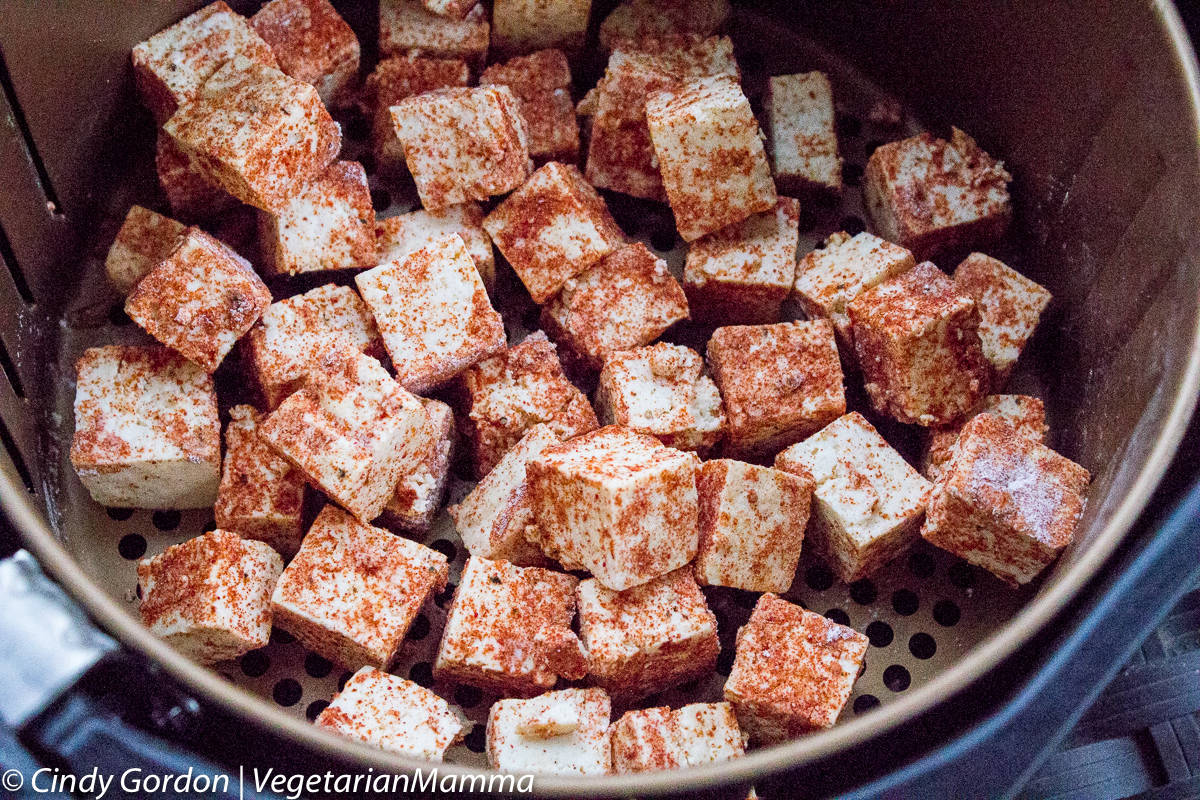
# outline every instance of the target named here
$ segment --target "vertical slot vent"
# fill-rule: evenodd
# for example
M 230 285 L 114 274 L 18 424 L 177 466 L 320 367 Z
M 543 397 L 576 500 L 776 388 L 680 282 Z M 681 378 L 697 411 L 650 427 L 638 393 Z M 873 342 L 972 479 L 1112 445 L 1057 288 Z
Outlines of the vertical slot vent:
M 3 91 L 15 122 L 21 134 L 29 157 L 36 171 L 42 192 L 46 199 L 48 211 L 55 216 L 63 216 L 63 210 L 44 163 L 37 148 L 17 96 L 3 53 L 0 51 L 0 87 Z

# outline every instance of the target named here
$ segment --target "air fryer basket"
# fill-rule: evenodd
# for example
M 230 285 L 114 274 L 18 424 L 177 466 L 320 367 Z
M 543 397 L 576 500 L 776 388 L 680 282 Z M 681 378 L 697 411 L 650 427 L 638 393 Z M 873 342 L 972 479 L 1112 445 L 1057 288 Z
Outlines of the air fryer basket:
M 1092 469 L 1095 480 L 1077 542 L 1039 583 L 1018 592 L 924 543 L 868 580 L 844 587 L 815 560 L 803 556 L 790 597 L 868 634 L 872 642 L 865 671 L 838 727 L 728 764 L 667 776 L 637 776 L 638 793 L 684 789 L 720 778 L 741 781 L 820 757 L 904 721 L 977 678 L 1033 634 L 1093 575 L 1136 518 L 1174 450 L 1194 402 L 1200 371 L 1200 265 L 1195 258 L 1200 169 L 1194 65 L 1171 8 L 1118 2 L 1072 7 L 1038 2 L 997 17 L 988 4 L 850 2 L 814 11 L 802 6 L 737 9 L 730 26 L 751 101 L 757 104 L 767 75 L 821 68 L 833 79 L 848 189 L 839 203 L 804 203 L 801 253 L 831 232 L 863 225 L 858 177 L 873 145 L 927 128 L 941 134 L 956 123 L 1005 161 L 1015 176 L 1016 230 L 999 254 L 1051 289 L 1056 299 L 1010 387 L 1046 398 L 1053 446 Z M 72 425 L 73 361 L 84 348 L 103 343 L 145 341 L 103 279 L 103 254 L 131 202 L 154 202 L 152 121 L 137 109 L 127 66 L 128 47 L 200 4 L 119 4 L 100 19 L 93 4 L 72 0 L 49 7 L 0 0 L 0 33 L 7 122 L 0 134 L 0 249 L 9 273 L 0 273 L 0 303 L 13 312 L 0 321 L 0 436 L 10 456 L 0 496 L 32 548 L 101 623 L 205 697 L 314 747 L 381 769 L 418 766 L 317 731 L 306 723 L 334 693 L 345 674 L 285 636 L 214 673 L 191 664 L 148 634 L 136 620 L 135 560 L 212 527 L 210 512 L 120 511 L 97 508 L 74 476 L 65 456 Z M 755 595 L 706 589 L 720 621 L 723 651 L 716 675 L 649 699 L 666 704 L 718 699 L 732 659 L 734 633 L 749 615 Z M 627 232 L 646 241 L 678 271 L 683 255 L 667 212 L 613 198 L 614 212 Z M 396 672 L 426 684 L 452 586 L 415 623 Z M 492 697 L 471 688 L 447 689 L 477 725 L 446 760 L 464 768 L 483 767 L 483 726 Z M 633 779 L 578 782 L 546 778 L 538 790 L 573 794 L 628 791 Z M 466 554 L 445 514 L 424 541 L 452 558 L 452 585 Z M 416 198 L 372 174 L 373 195 L 382 216 L 408 210 Z M 373 40 L 373 8 L 345 8 L 365 44 Z M 362 126 L 346 120 L 346 159 L 363 152 Z M 880 120 L 878 110 L 893 104 L 906 110 L 899 126 Z M 522 335 L 522 309 L 505 309 L 513 338 Z M 277 298 L 314 284 L 273 284 Z M 232 236 L 248 220 L 234 216 L 221 224 Z M 672 334 L 685 342 L 696 333 L 686 328 Z M 452 500 L 470 487 L 456 480 Z

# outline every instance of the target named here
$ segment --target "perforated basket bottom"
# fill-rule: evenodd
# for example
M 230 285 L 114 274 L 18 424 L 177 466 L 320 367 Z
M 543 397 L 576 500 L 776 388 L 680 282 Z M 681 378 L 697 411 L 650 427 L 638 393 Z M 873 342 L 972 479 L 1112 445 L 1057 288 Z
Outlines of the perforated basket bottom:
M 847 587 L 814 558 L 804 554 L 788 598 L 865 633 L 871 640 L 865 670 L 842 717 L 867 713 L 934 677 L 1012 616 L 1034 590 L 1015 591 L 946 553 L 919 541 L 909 553 L 867 579 Z M 80 292 L 63 322 L 63 346 L 57 366 L 60 376 L 55 418 L 60 483 L 50 488 L 52 523 L 92 577 L 137 614 L 135 561 L 213 528 L 212 513 L 105 509 L 96 506 L 76 479 L 65 454 L 72 430 L 73 362 L 85 348 L 108 343 L 148 343 L 148 338 L 125 318 L 103 275 L 103 256 L 130 203 L 151 200 L 131 182 L 113 189 L 110 221 L 80 267 L 85 273 Z M 839 201 L 803 201 L 800 253 L 808 252 L 835 230 L 863 230 L 863 207 L 858 185 L 867 156 L 878 143 L 910 135 L 921 128 L 907 113 L 899 126 L 873 121 L 872 108 L 896 103 L 845 62 L 753 13 L 738 12 L 731 27 L 747 94 L 758 111 L 767 76 L 819 69 L 830 75 L 837 105 L 839 143 L 845 163 L 845 191 Z M 267 647 L 215 668 L 232 682 L 266 697 L 295 715 L 314 719 L 348 675 L 277 629 Z M 415 619 L 394 671 L 426 686 L 433 686 L 431 669 L 450 597 L 467 554 L 445 512 L 422 541 L 446 555 L 452 563 L 450 586 Z M 718 700 L 733 659 L 735 631 L 746 621 L 758 595 L 714 587 L 704 590 L 719 621 L 722 651 L 715 674 L 645 700 L 642 706 Z M 680 274 L 684 253 L 666 208 L 608 195 L 615 216 L 629 235 L 642 239 Z M 436 686 L 442 695 L 461 706 L 475 724 L 464 742 L 449 751 L 447 760 L 483 766 L 485 716 L 494 697 L 471 687 Z M 370 175 L 373 197 L 381 217 L 402 213 L 415 204 L 412 188 Z M 511 340 L 520 339 L 532 317 L 527 301 L 502 305 Z M 366 157 L 365 124 L 347 119 L 344 158 Z M 277 300 L 331 279 L 328 275 L 271 284 Z M 241 389 L 234 370 L 223 368 L 217 377 L 225 409 Z M 876 420 L 884 433 L 911 456 L 911 436 L 901 427 Z M 666 337 L 702 347 L 705 331 L 684 327 Z M 471 484 L 456 479 L 449 490 L 451 503 L 467 493 Z M 1031 376 L 1018 372 L 1013 387 L 1037 393 Z

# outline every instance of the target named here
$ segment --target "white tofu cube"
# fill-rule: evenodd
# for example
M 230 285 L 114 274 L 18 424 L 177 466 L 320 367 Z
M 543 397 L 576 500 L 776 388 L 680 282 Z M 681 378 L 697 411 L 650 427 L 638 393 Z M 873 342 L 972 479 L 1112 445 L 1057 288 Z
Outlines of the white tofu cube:
M 920 471 L 931 481 L 937 482 L 946 464 L 952 459 L 963 425 L 979 413 L 989 413 L 1008 423 L 1021 435 L 1035 442 L 1044 444 L 1047 429 L 1044 404 L 1039 398 L 1024 395 L 1006 394 L 985 397 L 977 412 L 970 414 L 960 422 L 945 428 L 928 429 L 920 462 Z
M 460 58 L 478 67 L 482 66 L 488 51 L 490 32 L 487 10 L 482 4 L 475 4 L 462 19 L 457 19 L 432 13 L 422 5 L 421 0 L 379 0 L 379 50 L 382 55 L 389 56 L 415 51 L 437 57 Z
M 161 261 L 169 256 L 183 239 L 187 227 L 179 222 L 138 205 L 134 205 L 130 209 L 119 231 L 108 252 L 105 263 L 106 272 L 110 282 L 121 294 L 126 294 Z
M 360 45 L 352 28 L 337 12 L 328 0 L 270 0 L 249 20 L 254 29 L 270 46 L 283 72 L 292 77 L 315 86 L 322 101 L 330 108 L 349 105 L 358 73 L 360 58 Z
M 1051 294 L 1043 287 L 998 260 L 980 253 L 973 253 L 958 266 L 953 277 L 958 288 L 975 299 L 981 315 L 979 332 L 984 354 L 992 366 L 995 386 L 1002 384 L 1012 371 L 1025 345 L 1033 335 L 1041 315 L 1051 300 Z
M 402 477 L 383 512 L 383 523 L 409 532 L 422 533 L 428 531 L 445 495 L 456 437 L 455 421 L 452 409 L 446 404 L 435 399 L 421 398 L 433 434 L 431 445 L 412 471 Z
M 223 189 L 211 182 L 197 164 L 194 156 L 186 152 L 168 135 L 160 129 L 156 141 L 155 165 L 159 184 L 162 189 L 172 213 L 181 219 L 188 221 L 210 218 L 240 205 L 239 201 Z
M 577 50 L 584 46 L 592 0 L 495 0 L 492 13 L 494 49 L 502 54 L 511 55 L 549 48 L 561 48 L 565 50 Z
M 491 304 L 485 286 L 460 236 L 451 233 L 397 260 L 356 275 L 355 281 L 363 298 L 373 315 L 401 385 L 413 392 L 425 392 L 444 383 L 475 363 L 503 349 L 507 343 L 503 320 Z
M 292 634 L 311 650 L 351 670 L 370 665 L 384 670 L 394 661 L 409 627 L 428 598 L 441 591 L 447 583 L 449 567 L 444 555 L 425 546 L 358 521 L 334 506 L 327 504 L 314 521 L 297 554 L 284 571 L 271 598 L 276 625 Z
M 822 72 L 774 76 L 769 79 L 765 102 L 775 178 L 778 185 L 788 190 L 823 190 L 836 193 L 842 190 L 841 160 L 835 129 L 835 115 L 832 91 L 828 77 Z
M 723 26 L 731 11 L 729 0 L 622 0 L 600 24 L 599 39 L 602 49 L 611 52 L 620 44 L 648 39 L 690 35 L 703 37 L 711 35 Z
M 171 547 L 162 554 L 140 561 L 137 568 L 142 600 L 140 609 L 143 621 L 151 631 L 191 658 L 205 664 L 231 659 L 268 643 L 271 627 L 270 597 L 283 568 L 282 558 L 263 542 L 241 539 L 237 534 L 220 529 Z
M 458 58 L 437 58 L 419 54 L 421 50 L 408 54 L 394 56 L 381 60 L 367 80 L 364 88 L 365 102 L 373 112 L 371 139 L 378 172 L 384 176 L 403 177 L 406 173 L 403 148 L 396 136 L 390 113 L 390 107 L 409 97 L 438 89 L 471 86 L 471 70 L 466 62 Z
M 97 502 L 105 506 L 163 509 L 204 508 L 215 502 L 220 475 L 220 428 L 216 395 L 211 377 L 195 364 L 166 348 L 110 346 L 87 349 L 76 363 L 75 429 L 69 457 L 82 483 Z
M 816 434 L 778 454 L 775 464 L 778 469 L 811 477 L 815 482 L 812 511 L 807 539 L 840 578 L 848 583 L 864 577 L 902 553 L 915 539 L 932 485 L 907 463 L 859 413 L 853 411 L 829 424 Z
M 483 226 L 483 212 L 478 204 L 473 202 L 448 207 L 438 212 L 419 209 L 405 214 L 376 221 L 376 260 L 379 265 L 402 259 L 411 253 L 430 244 L 439 237 L 454 234 L 461 237 L 489 293 L 495 288 L 495 263 L 492 242 Z
M 674 710 L 666 706 L 628 711 L 612 725 L 611 735 L 614 772 L 618 774 L 685 768 L 741 757 L 745 752 L 742 735 L 731 705 L 725 702 L 713 703 L 693 703 Z
M 486 745 L 489 765 L 494 769 L 518 774 L 605 775 L 612 771 L 609 725 L 612 703 L 602 688 L 555 690 L 531 699 L 506 699 L 496 702 L 489 711 Z
M 462 716 L 448 703 L 433 692 L 413 682 L 367 666 L 354 673 L 314 722 L 317 726 L 393 753 L 440 762 L 449 747 L 463 737 L 465 727 Z

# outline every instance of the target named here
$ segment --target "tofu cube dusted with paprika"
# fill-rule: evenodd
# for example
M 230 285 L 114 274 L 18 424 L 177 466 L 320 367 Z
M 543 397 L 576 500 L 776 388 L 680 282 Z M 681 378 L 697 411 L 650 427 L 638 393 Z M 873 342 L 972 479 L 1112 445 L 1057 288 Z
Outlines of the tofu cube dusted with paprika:
M 761 595 L 748 622 L 738 631 L 733 666 L 724 688 L 724 699 L 733 705 L 740 729 L 756 744 L 773 744 L 833 725 L 849 698 L 864 661 L 869 639 L 864 635 L 784 600 L 771 592 Z
M 208 79 L 199 95 L 178 110 L 162 127 L 189 156 L 205 178 L 241 201 L 265 211 L 282 210 L 299 187 L 319 176 L 336 157 L 341 146 L 341 133 L 312 85 L 292 78 L 277 69 L 238 57 L 230 60 Z
M 865 418 L 853 411 L 779 454 L 775 463 L 777 468 L 815 481 L 807 542 L 847 584 L 864 578 L 905 551 L 917 537 L 931 485 L 896 452 Z
M 304 533 L 301 515 L 306 485 L 303 474 L 275 453 L 257 434 L 262 417 L 251 405 L 238 405 L 230 409 L 230 419 L 225 432 L 225 451 L 222 475 L 214 511 L 215 524 L 218 528 L 234 531 L 246 538 L 265 542 L 284 557 L 291 557 L 298 550 Z
M 744 755 L 745 749 L 741 732 L 731 705 L 726 702 L 689 704 L 674 710 L 668 707 L 655 707 L 628 711 L 613 724 L 611 734 L 614 773 L 619 774 L 678 769 L 734 759 Z
M 769 79 L 766 97 L 764 101 L 775 180 L 778 186 L 791 191 L 815 190 L 840 193 L 842 186 L 842 165 L 835 128 L 835 112 L 832 90 L 828 77 L 822 72 L 774 76 Z
M 478 478 L 487 475 L 499 461 L 534 425 L 547 423 L 562 440 L 597 429 L 598 423 L 595 412 L 585 396 L 564 374 L 553 343 L 549 342 L 543 332 L 537 331 L 525 338 L 522 342 L 478 363 L 464 372 L 462 378 L 465 401 L 462 417 L 472 450 L 472 461 Z
M 481 68 L 487 56 L 491 29 L 486 8 L 480 3 L 474 4 L 464 17 L 458 19 L 433 13 L 423 6 L 421 0 L 379 0 L 379 53 L 384 56 L 400 55 L 414 53 L 437 57 L 462 59 L 477 68 Z
M 731 9 L 728 0 L 622 0 L 602 22 L 599 28 L 599 42 L 604 51 L 612 52 L 621 43 L 674 36 L 710 36 L 722 27 L 730 15 Z
M 571 95 L 572 78 L 566 55 L 560 49 L 546 49 L 488 67 L 480 76 L 480 85 L 507 85 L 516 97 L 527 128 L 530 155 L 536 159 L 555 159 L 570 162 L 577 160 L 579 148 L 579 130 Z
M 931 262 L 922 262 L 912 269 L 861 294 L 848 304 L 857 361 L 864 377 L 864 387 L 875 411 L 903 422 L 929 427 L 950 424 L 976 406 L 990 389 L 990 366 L 983 351 L 979 330 L 981 318 L 977 303 Z
M 436 238 L 456 233 L 463 241 L 489 293 L 495 289 L 495 262 L 491 240 L 483 226 L 483 211 L 477 203 L 472 202 L 451 206 L 438 212 L 418 209 L 405 214 L 376 221 L 376 257 L 379 264 L 400 260 L 417 250 L 430 245 Z
M 724 453 L 731 458 L 766 457 L 810 435 L 845 413 L 846 405 L 842 371 L 831 324 L 824 319 L 753 326 L 726 326 L 715 330 L 707 345 L 706 358 L 716 384 L 720 390 L 729 424 Z
M 792 198 L 778 197 L 774 209 L 756 214 L 697 240 L 688 249 L 682 282 L 695 319 L 722 324 L 760 324 L 780 321 L 780 307 L 791 291 L 796 272 L 800 203 Z
M 309 272 L 370 267 L 376 265 L 375 230 L 375 215 L 364 168 L 358 162 L 336 161 L 315 179 L 301 187 L 276 212 L 262 212 L 260 216 L 260 242 L 266 272 L 277 275 L 293 275 Z
M 241 57 L 259 64 L 275 67 L 277 62 L 269 44 L 260 37 L 246 18 L 235 12 L 225 2 L 217 1 L 203 7 L 189 16 L 135 46 L 131 52 L 135 82 L 143 102 L 160 125 L 181 106 L 195 99 L 206 81 L 228 61 L 236 57 Z
M 975 247 L 998 238 L 1006 231 L 1013 215 L 1008 187 L 1011 177 L 1002 164 L 983 151 L 970 136 L 955 127 L 949 142 L 925 133 L 901 141 L 884 144 L 875 149 L 868 160 L 863 179 L 864 203 L 873 228 L 882 237 L 908 248 L 919 259 L 928 259 L 939 253 Z
M 589 679 L 625 703 L 710 673 L 714 669 L 720 649 L 716 619 L 689 568 L 684 567 L 641 585 L 621 591 L 608 590 L 595 577 L 582 581 L 577 589 L 581 637 L 588 654 Z
M 535 522 L 526 535 L 566 568 L 589 570 L 604 586 L 618 591 L 641 585 L 689 563 L 697 552 L 698 512 L 695 475 L 700 463 L 696 455 L 666 447 L 654 438 L 619 426 L 609 426 L 543 449 L 527 466 Z
M 449 206 L 470 201 L 483 201 L 493 196 L 509 192 L 523 184 L 532 171 L 526 128 L 515 97 L 506 86 L 442 89 L 407 98 L 390 108 L 394 129 L 423 206 L 430 211 L 439 211 Z
M 422 55 L 406 54 L 391 57 L 381 60 L 366 81 L 366 99 L 372 111 L 372 146 L 378 168 L 385 173 L 404 173 L 404 154 L 392 122 L 390 107 L 409 97 L 438 89 L 470 86 L 471 73 L 467 63 L 459 58 L 440 58 Z
M 681 39 L 664 42 L 624 43 L 612 53 L 604 76 L 589 96 L 594 97 L 595 111 L 588 115 L 592 120 L 585 176 L 593 186 L 662 202 L 667 198 L 646 119 L 646 99 L 649 92 L 709 75 L 728 74 L 736 79 L 739 75 L 731 41 L 726 37 L 712 37 L 704 40 Z
M 431 444 L 416 467 L 402 477 L 384 510 L 382 520 L 389 526 L 415 533 L 423 533 L 429 530 L 445 496 L 456 439 L 456 430 L 453 412 L 449 405 L 434 399 L 420 398 L 429 418 L 433 437 Z
M 1018 433 L 1035 442 L 1044 443 L 1047 430 L 1044 404 L 1040 398 L 1024 395 L 1004 394 L 985 396 L 978 410 L 959 422 L 944 428 L 927 429 L 919 470 L 931 481 L 937 481 L 946 465 L 952 457 L 963 426 L 968 419 L 979 413 L 990 413 L 1013 426 Z
M 160 129 L 157 136 L 155 163 L 158 180 L 173 215 L 187 222 L 210 218 L 241 205 L 238 200 L 208 178 L 198 165 L 194 156 L 185 151 L 168 135 Z
M 979 331 L 984 353 L 992 367 L 995 385 L 1001 386 L 1011 373 L 1025 345 L 1033 335 L 1041 315 L 1053 297 L 1045 288 L 998 260 L 980 253 L 972 253 L 955 270 L 953 278 L 958 288 L 975 299 L 981 316 Z
M 325 351 L 316 356 L 302 388 L 286 398 L 261 426 L 260 435 L 278 452 L 299 468 L 310 482 L 362 522 L 371 522 L 382 512 L 402 477 L 416 469 L 428 453 L 434 435 L 429 417 L 419 399 L 402 388 L 375 359 L 351 347 Z
M 601 688 L 574 688 L 549 692 L 530 699 L 502 699 L 493 704 L 489 712 L 486 730 L 486 748 L 489 765 L 494 769 L 517 774 L 604 775 L 612 772 L 610 733 L 611 700 Z
M 272 598 L 276 626 L 295 636 L 304 646 L 349 670 L 369 666 L 385 669 L 395 661 L 407 631 L 427 599 L 445 589 L 449 568 L 446 556 L 423 545 L 360 522 L 333 505 L 326 505 L 315 519 L 295 557 L 282 573 Z
M 220 434 L 217 399 L 211 376 L 197 365 L 165 347 L 132 347 L 116 345 L 87 349 L 76 363 L 75 428 L 69 458 L 81 481 L 96 502 L 106 506 L 130 508 L 181 509 L 209 507 L 216 498 L 221 469 Z
M 823 248 L 811 251 L 798 262 L 795 274 L 794 294 L 809 318 L 826 318 L 833 323 L 844 362 L 854 364 L 854 357 L 852 328 L 847 308 L 848 304 L 863 292 L 912 269 L 915 265 L 914 256 L 907 249 L 865 232 L 851 236 L 844 232 L 837 232 L 826 238 Z
M 450 608 L 433 669 L 435 677 L 484 688 L 508 695 L 531 696 L 553 687 L 560 677 L 575 681 L 586 673 L 586 656 L 571 626 L 575 613 L 575 588 L 579 580 L 569 575 L 535 567 L 519 567 L 510 563 L 471 556 L 466 562 Z
M 259 322 L 245 337 L 243 363 L 258 391 L 266 409 L 273 410 L 289 395 L 298 390 L 318 354 L 324 351 L 348 347 L 370 355 L 383 355 L 382 343 L 370 312 L 353 288 L 328 284 L 273 303 L 264 311 Z
M 196 227 L 187 229 L 175 249 L 142 278 L 126 299 L 125 310 L 129 317 L 162 343 L 176 350 L 209 372 L 215 371 L 232 347 L 255 323 L 271 302 L 270 291 L 247 261 L 221 242 Z
M 507 344 L 503 321 L 491 304 L 485 286 L 461 237 L 450 233 L 403 257 L 357 275 L 355 281 L 363 298 L 373 315 L 401 385 L 412 392 L 425 392 L 444 383 L 480 360 L 504 349 Z
M 611 216 L 603 199 L 584 179 L 576 167 L 551 161 L 536 171 L 520 188 L 507 198 L 484 219 L 484 227 L 494 243 L 509 262 L 536 303 L 543 303 L 553 297 L 566 281 L 625 244 L 625 237 Z
M 317 726 L 346 737 L 358 740 L 392 753 L 439 762 L 443 760 L 446 750 L 465 735 L 463 716 L 437 694 L 413 682 L 365 665 L 353 674 L 314 721 Z
M 118 292 L 126 294 L 161 261 L 171 255 L 183 238 L 188 226 L 136 204 L 128 211 L 124 221 L 106 256 L 105 267 L 109 281 Z
M 542 566 L 546 561 L 539 548 L 525 539 L 525 529 L 534 522 L 528 491 L 527 468 L 529 462 L 547 447 L 562 440 L 550 425 L 541 424 L 531 427 L 520 440 L 472 490 L 460 503 L 448 509 L 464 545 L 471 555 L 494 560 L 503 560 L 519 566 Z
M 699 549 L 694 565 L 696 580 L 702 585 L 718 585 L 758 592 L 786 592 L 793 582 L 809 517 L 814 485 L 812 477 L 726 459 L 705 461 L 697 476 L 700 534 Z
M 655 153 L 658 159 L 663 183 L 681 237 L 688 242 L 775 207 L 777 196 L 758 123 L 736 77 L 718 74 L 677 87 L 647 93 L 646 116 Z
M 492 9 L 492 47 L 499 54 L 512 55 L 550 48 L 560 48 L 571 51 L 582 49 L 586 36 L 592 0 L 495 0 Z
M 270 0 L 250 20 L 252 27 L 269 44 L 281 70 L 291 77 L 315 86 L 322 101 L 328 107 L 345 107 L 351 100 L 357 78 L 360 59 L 360 46 L 354 31 L 327 0 Z
M 1015 588 L 1036 577 L 1070 543 L 1085 508 L 1090 473 L 1080 465 L 1018 432 L 1014 427 L 991 413 L 980 414 L 964 425 L 953 454 L 933 488 L 922 535 L 929 542 L 987 570 Z
M 600 374 L 596 402 L 599 416 L 603 423 L 620 425 L 657 438 L 665 445 L 679 449 L 705 452 L 715 446 L 726 430 L 727 424 L 720 395 L 712 379 L 705 374 L 703 358 L 696 352 L 684 346 L 660 342 L 655 344 L 612 353 L 605 361 Z
M 234 533 L 219 529 L 168 548 L 162 554 L 141 560 L 137 567 L 141 598 L 140 608 L 143 621 L 151 631 L 194 660 L 207 664 L 232 659 L 268 643 L 272 624 L 270 597 L 284 566 L 279 554 L 263 542 L 243 539 Z
M 685 292 L 668 270 L 667 263 L 639 242 L 614 251 L 578 275 L 567 280 L 557 295 L 542 308 L 541 323 L 547 333 L 592 369 L 599 370 L 606 359 L 615 352 L 651 343 L 675 323 L 689 318 L 689 308 Z

